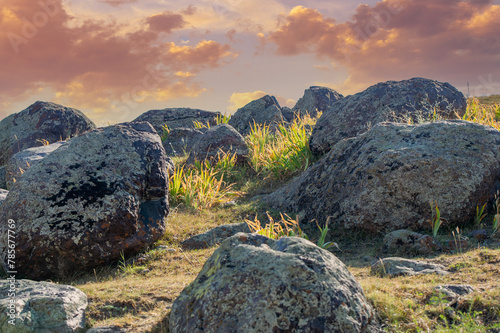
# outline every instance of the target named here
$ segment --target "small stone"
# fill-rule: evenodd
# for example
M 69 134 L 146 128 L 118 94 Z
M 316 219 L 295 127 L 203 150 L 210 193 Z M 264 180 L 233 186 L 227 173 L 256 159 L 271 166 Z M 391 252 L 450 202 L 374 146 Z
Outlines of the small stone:
M 449 273 L 443 265 L 435 264 L 395 257 L 381 259 L 372 263 L 371 274 L 386 277 L 394 277 L 410 275 L 410 276 L 424 274 L 429 274 L 448 275 Z

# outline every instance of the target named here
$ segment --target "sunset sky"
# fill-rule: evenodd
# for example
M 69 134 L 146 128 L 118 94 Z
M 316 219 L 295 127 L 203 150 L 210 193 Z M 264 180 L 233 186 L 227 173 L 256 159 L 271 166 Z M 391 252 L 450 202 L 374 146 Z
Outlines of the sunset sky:
M 129 121 L 150 109 L 173 107 L 190 107 L 230 113 L 252 100 L 267 94 L 276 96 L 281 105 L 293 106 L 307 87 L 314 85 L 328 86 L 345 95 L 358 92 L 377 82 L 422 77 L 449 82 L 466 94 L 469 81 L 471 95 L 500 94 L 500 0 L 369 0 L 365 1 L 315 0 L 310 1 L 282 0 L 220 0 L 216 1 L 110 0 L 0 0 L 0 119 L 25 108 L 37 100 L 50 101 L 79 109 L 99 125 Z

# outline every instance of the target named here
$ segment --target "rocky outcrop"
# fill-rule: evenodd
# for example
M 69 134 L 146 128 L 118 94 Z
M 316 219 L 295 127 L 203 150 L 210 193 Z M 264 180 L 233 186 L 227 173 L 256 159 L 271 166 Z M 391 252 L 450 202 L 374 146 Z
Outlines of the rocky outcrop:
M 163 133 L 163 126 L 166 124 L 170 130 L 177 128 L 195 128 L 194 122 L 197 121 L 203 124 L 209 123 L 211 126 L 216 125 L 216 118 L 221 116 L 221 112 L 214 112 L 197 109 L 185 108 L 168 108 L 164 109 L 147 111 L 132 121 L 135 122 L 149 122 L 161 136 Z
M 309 115 L 314 118 L 317 117 L 319 112 L 323 113 L 327 111 L 331 108 L 334 103 L 343 98 L 343 95 L 330 88 L 317 86 L 311 86 L 310 88 L 305 90 L 303 97 L 300 98 L 295 105 L 292 110 L 295 113 L 301 116 Z
M 19 179 L 26 170 L 37 163 L 41 160 L 60 147 L 66 143 L 62 141 L 48 145 L 39 147 L 29 148 L 22 151 L 13 155 L 8 161 L 6 165 L 6 188 L 10 189 L 14 182 Z
M 398 230 L 388 233 L 383 240 L 383 250 L 387 252 L 399 254 L 415 254 L 426 255 L 434 253 L 442 249 L 433 237 L 402 229 L 404 230 Z
M 88 305 L 87 296 L 80 290 L 71 286 L 51 283 L 49 282 L 38 282 L 27 280 L 0 280 L 0 332 L 5 333 L 53 332 L 56 333 L 63 333 L 82 332 L 84 328 L 85 315 L 85 311 Z M 9 297 L 9 293 L 12 293 L 12 288 L 16 289 L 14 298 Z M 12 299 L 14 303 L 10 302 Z
M 464 121 L 453 120 L 415 125 L 392 123 L 381 123 L 358 137 L 341 141 L 326 155 L 296 179 L 263 200 L 285 213 L 298 213 L 304 223 L 315 219 L 323 224 L 328 217 L 349 229 L 356 228 L 371 232 L 388 232 L 400 229 L 429 229 L 429 220 L 431 216 L 431 203 L 437 203 L 442 217 L 446 219 L 449 227 L 461 226 L 474 218 L 476 205 L 492 200 L 499 186 L 500 170 L 500 132 L 490 127 Z
M 41 141 L 45 140 L 51 143 L 74 137 L 96 128 L 95 124 L 82 113 L 78 110 L 62 106 L 54 103 L 38 101 L 19 113 L 13 114 L 7 117 L 0 122 L 0 166 L 5 164 L 12 155 L 24 149 L 44 145 Z
M 78 270 L 88 269 L 118 260 L 123 252 L 127 256 L 155 242 L 163 235 L 165 228 L 165 218 L 168 213 L 168 178 L 165 153 L 159 137 L 149 123 L 130 123 L 101 128 L 71 140 L 27 170 L 11 190 L 5 202 L 0 208 L 0 221 L 16 220 L 16 259 L 24 264 L 18 268 L 19 274 L 36 280 L 71 275 Z M 7 256 L 6 238 L 0 238 L 0 255 L 4 262 Z M 0 232 L 5 233 L 5 223 L 0 228 Z
M 389 81 L 375 85 L 357 94 L 343 98 L 335 103 L 328 112 L 324 113 L 317 122 L 310 139 L 310 147 L 314 154 L 323 154 L 327 152 L 338 142 L 343 139 L 354 137 L 365 132 L 378 123 L 388 121 L 400 121 L 410 117 L 415 123 L 421 118 L 430 118 L 436 110 L 438 118 L 456 118 L 456 114 L 463 116 L 467 105 L 466 100 L 462 93 L 449 84 L 421 78 L 414 78 L 409 80 L 399 81 Z
M 229 224 L 218 226 L 204 233 L 196 235 L 185 240 L 181 243 L 182 247 L 190 249 L 202 249 L 211 247 L 219 244 L 226 239 L 234 235 L 239 232 L 247 233 L 251 232 L 246 222 L 238 223 Z
M 268 125 L 271 131 L 276 130 L 277 124 L 283 121 L 283 117 L 280 106 L 275 97 L 267 95 L 259 99 L 253 101 L 249 103 L 242 108 L 238 109 L 228 122 L 228 124 L 235 128 L 238 132 L 244 136 L 250 133 L 251 129 L 255 124 L 262 125 Z
M 255 234 L 239 233 L 224 241 L 208 260 L 194 282 L 184 289 L 173 304 L 169 320 L 170 332 L 359 332 L 379 332 L 379 325 L 373 309 L 366 299 L 362 289 L 343 263 L 331 253 L 318 247 L 306 240 L 295 237 L 284 237 L 277 241 Z
M 431 274 L 446 275 L 450 274 L 443 265 L 428 263 L 420 261 L 406 259 L 402 258 L 393 257 L 389 258 L 381 259 L 373 263 L 371 269 L 371 274 L 374 275 L 385 277 L 411 276 L 425 274 Z
M 194 146 L 200 139 L 203 135 L 202 131 L 192 128 L 175 128 L 170 130 L 167 138 L 163 142 L 163 146 L 168 156 L 181 156 L 185 154 L 189 154 Z
M 230 155 L 236 154 L 236 162 L 240 164 L 244 163 L 247 159 L 248 151 L 249 153 L 248 147 L 243 136 L 239 133 L 231 126 L 227 124 L 222 124 L 210 128 L 198 141 L 193 147 L 187 162 L 189 164 L 193 164 L 195 160 L 201 161 L 206 160 L 217 160 L 217 157 L 222 153 L 230 153 Z

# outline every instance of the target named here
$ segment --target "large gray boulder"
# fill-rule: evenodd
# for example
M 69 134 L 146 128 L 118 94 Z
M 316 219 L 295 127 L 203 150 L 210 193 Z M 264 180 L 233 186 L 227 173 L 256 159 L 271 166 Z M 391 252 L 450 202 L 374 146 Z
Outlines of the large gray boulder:
M 12 155 L 24 149 L 44 145 L 39 140 L 45 140 L 51 143 L 74 137 L 96 128 L 95 124 L 80 111 L 75 109 L 62 106 L 54 103 L 38 101 L 20 112 L 7 117 L 0 122 L 0 166 L 5 164 Z
M 235 128 L 238 132 L 244 136 L 250 133 L 251 129 L 255 124 L 260 125 L 268 125 L 271 131 L 276 130 L 278 124 L 283 121 L 283 117 L 280 106 L 275 97 L 267 95 L 251 102 L 239 109 L 235 113 L 228 122 L 228 124 Z
M 14 182 L 18 180 L 26 170 L 40 161 L 54 151 L 66 143 L 63 141 L 54 143 L 45 146 L 29 148 L 22 151 L 13 155 L 8 161 L 5 167 L 6 173 L 5 180 L 6 178 L 6 189 L 10 189 Z
M 163 127 L 166 123 L 169 129 L 180 128 L 195 128 L 194 122 L 197 121 L 205 124 L 209 123 L 211 126 L 216 125 L 217 116 L 218 117 L 222 116 L 220 112 L 214 112 L 197 109 L 187 108 L 165 108 L 167 109 L 151 110 L 146 112 L 136 118 L 133 122 L 149 122 L 155 129 L 159 135 L 163 135 Z
M 323 224 L 330 215 L 334 221 L 348 229 L 361 229 L 371 232 L 388 232 L 399 229 L 430 230 L 431 204 L 437 202 L 442 218 L 446 219 L 448 227 L 456 227 L 472 221 L 477 206 L 492 200 L 499 187 L 500 169 L 500 132 L 491 127 L 465 121 L 453 120 L 417 125 L 394 123 L 380 123 L 367 132 L 355 138 L 340 141 L 331 151 L 297 178 L 274 193 L 262 199 L 281 211 L 298 214 L 302 222 L 306 223 L 314 219 Z
M 169 320 L 170 332 L 309 332 L 379 332 L 379 327 L 376 315 L 365 297 L 362 289 L 343 263 L 331 253 L 316 246 L 305 239 L 294 237 L 285 237 L 277 241 L 255 234 L 239 233 L 224 241 L 208 260 L 195 280 L 183 290 L 173 304 Z
M 246 142 L 242 135 L 236 131 L 233 127 L 227 124 L 221 124 L 210 128 L 205 134 L 202 135 L 192 149 L 189 157 L 186 162 L 189 164 L 193 164 L 195 160 L 201 161 L 206 160 L 213 161 L 217 161 L 218 156 L 223 153 L 236 154 L 236 162 L 241 164 L 247 161 L 247 157 L 249 150 Z
M 194 146 L 200 139 L 203 135 L 203 132 L 194 128 L 175 128 L 170 130 L 168 135 L 164 141 L 163 140 L 163 145 L 168 156 L 181 156 L 185 154 L 189 154 Z
M 55 284 L 48 282 L 37 282 L 29 280 L 0 280 L 0 331 L 3 333 L 25 333 L 38 332 L 65 333 L 82 332 L 85 326 L 85 311 L 88 305 L 87 296 L 80 290 L 72 286 Z M 15 287 L 15 297 L 9 297 L 12 292 Z
M 18 274 L 35 280 L 72 275 L 75 271 L 89 269 L 118 260 L 122 254 L 128 256 L 155 242 L 163 235 L 165 228 L 165 218 L 168 213 L 168 177 L 166 157 L 160 138 L 149 123 L 129 123 L 98 129 L 71 140 L 27 170 L 12 187 L 6 200 L 0 208 L 0 221 L 12 219 L 16 222 L 16 260 L 23 264 L 18 267 Z M 0 257 L 5 262 L 7 258 L 7 240 L 3 236 L 0 240 Z M 6 233 L 6 223 L 0 225 L 0 233 Z
M 314 154 L 323 154 L 329 151 L 336 143 L 345 138 L 351 138 L 363 133 L 378 123 L 388 121 L 400 121 L 410 117 L 415 123 L 421 118 L 428 118 L 436 111 L 438 117 L 446 119 L 451 118 L 462 117 L 465 112 L 467 104 L 464 95 L 450 84 L 422 78 L 414 78 L 409 80 L 399 81 L 389 81 L 377 84 L 364 91 L 337 101 L 328 111 L 324 113 L 317 122 L 310 139 L 310 147 Z
M 297 102 L 293 108 L 292 111 L 301 116 L 309 115 L 314 118 L 317 117 L 319 112 L 324 112 L 330 109 L 333 104 L 337 101 L 343 98 L 343 95 L 330 88 L 317 86 L 311 86 L 310 88 L 305 90 L 304 95 Z

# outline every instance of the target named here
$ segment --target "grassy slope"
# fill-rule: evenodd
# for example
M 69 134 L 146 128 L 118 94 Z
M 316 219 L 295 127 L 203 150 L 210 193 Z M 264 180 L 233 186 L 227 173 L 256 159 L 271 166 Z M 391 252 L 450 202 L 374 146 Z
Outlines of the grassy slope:
M 234 189 L 240 192 L 241 204 L 235 207 L 198 210 L 183 208 L 173 208 L 167 220 L 167 230 L 165 236 L 155 245 L 167 245 L 172 251 L 155 247 L 116 265 L 97 269 L 92 273 L 75 275 L 72 279 L 58 282 L 75 285 L 89 296 L 89 309 L 87 315 L 91 326 L 116 325 L 126 327 L 132 332 L 168 332 L 168 316 L 172 303 L 179 294 L 196 276 L 215 249 L 181 251 L 180 242 L 188 237 L 208 230 L 218 225 L 252 220 L 257 211 L 262 221 L 264 212 L 248 203 L 248 198 L 256 194 L 270 191 L 280 185 L 280 181 L 274 181 L 247 168 L 239 171 L 231 177 L 231 182 L 236 182 Z M 500 253 L 498 236 L 487 244 L 474 244 L 474 248 L 460 253 L 445 253 L 424 259 L 443 264 L 455 272 L 448 276 L 429 275 L 417 277 L 384 278 L 371 276 L 369 272 L 372 260 L 385 256 L 380 252 L 381 240 L 369 236 L 336 229 L 326 239 L 336 241 L 342 251 L 330 248 L 350 269 L 364 289 L 368 298 L 376 308 L 388 332 L 487 332 L 488 328 L 496 327 L 500 329 L 500 291 L 498 287 L 500 272 Z M 469 284 L 477 290 L 471 295 L 466 297 L 451 311 L 446 305 L 432 294 L 433 287 L 440 284 Z M 442 241 L 451 240 L 451 231 L 442 228 L 439 233 Z M 492 215 L 483 220 L 490 224 Z M 309 234 L 313 241 L 319 236 Z

